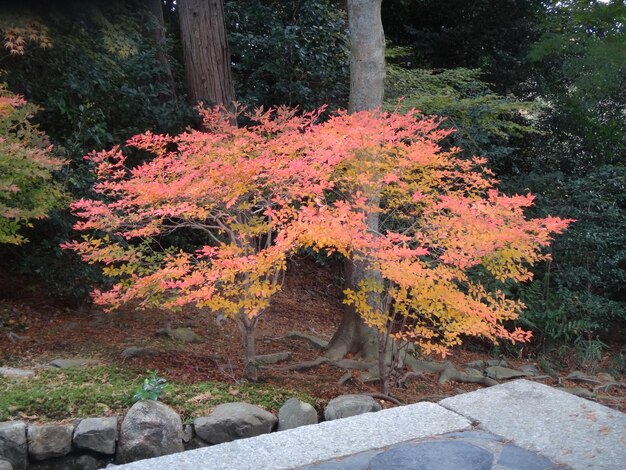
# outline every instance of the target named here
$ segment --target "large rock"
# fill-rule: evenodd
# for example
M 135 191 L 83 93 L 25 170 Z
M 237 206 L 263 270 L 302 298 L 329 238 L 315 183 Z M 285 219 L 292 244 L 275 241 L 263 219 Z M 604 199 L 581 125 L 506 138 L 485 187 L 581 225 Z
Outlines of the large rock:
M 112 417 L 106 418 L 87 418 L 82 420 L 77 426 L 74 432 L 73 441 L 75 447 L 113 456 L 115 452 L 115 448 L 117 436 L 117 418 Z
M 195 333 L 192 329 L 187 327 L 177 328 L 170 330 L 170 336 L 174 339 L 182 342 L 195 343 L 202 342 L 202 338 Z
M 94 470 L 106 467 L 110 462 L 112 458 L 107 458 L 101 459 L 97 458 L 92 455 L 76 455 L 71 453 L 64 457 L 37 462 L 32 462 L 28 470 Z
M 182 423 L 178 414 L 169 407 L 162 403 L 150 400 L 136 402 L 127 413 L 122 423 L 117 450 L 117 456 L 116 460 L 120 463 L 126 463 L 148 458 L 156 457 L 183 451 L 183 442 Z
M 354 416 L 365 413 L 380 411 L 382 408 L 380 404 L 370 396 L 364 395 L 341 395 L 331 400 L 325 409 L 324 416 L 327 421 Z
M 0 459 L 0 470 L 13 470 L 14 467 L 12 465 L 8 460 Z
M 212 444 L 218 444 L 231 441 L 242 438 L 252 437 L 271 432 L 278 419 L 272 414 L 254 405 L 241 402 L 218 405 L 210 416 L 197 418 L 194 421 L 194 428 L 196 433 L 202 440 Z
M 33 460 L 43 460 L 58 457 L 63 457 L 71 451 L 73 426 L 60 424 L 32 425 L 28 426 L 27 434 L 28 448 L 28 453 Z
M 284 351 L 280 352 L 262 355 L 258 355 L 255 357 L 255 361 L 264 364 L 274 364 L 285 361 L 289 360 L 293 354 L 289 351 Z
M 26 429 L 26 424 L 21 421 L 0 422 L 0 457 L 10 463 L 14 470 L 26 470 L 28 463 Z
M 528 375 L 528 374 L 519 370 L 511 369 L 506 367 L 498 366 L 490 366 L 485 369 L 485 372 L 488 377 L 497 380 L 502 380 L 516 378 L 524 377 Z
M 32 370 L 22 369 L 7 367 L 0 367 L 0 376 L 12 378 L 32 378 L 36 373 Z
M 312 424 L 317 424 L 318 420 L 317 412 L 313 406 L 296 398 L 290 398 L 280 409 L 278 415 L 278 431 L 289 429 Z
M 100 364 L 100 361 L 92 359 L 74 358 L 76 359 L 56 359 L 50 362 L 50 365 L 62 369 L 66 369 L 81 368 Z
M 121 354 L 121 358 L 125 360 L 136 357 L 154 356 L 158 354 L 158 352 L 150 348 L 144 347 L 134 347 L 134 346 L 125 349 Z

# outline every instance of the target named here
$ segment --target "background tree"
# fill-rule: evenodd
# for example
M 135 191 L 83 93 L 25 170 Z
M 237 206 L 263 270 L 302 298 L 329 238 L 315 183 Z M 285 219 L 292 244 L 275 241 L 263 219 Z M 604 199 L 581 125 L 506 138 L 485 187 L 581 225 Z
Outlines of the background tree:
M 52 173 L 62 167 L 65 162 L 53 156 L 47 137 L 34 126 L 30 121 L 38 108 L 29 104 L 22 98 L 7 91 L 4 86 L 0 85 L 0 243 L 22 244 L 28 240 L 18 231 L 26 226 L 31 226 L 33 219 L 43 219 L 52 209 L 62 205 L 64 195 L 61 186 L 52 181 Z
M 32 118 L 46 134 L 54 146 L 54 153 L 69 163 L 60 174 L 61 181 L 74 198 L 88 195 L 93 181 L 89 164 L 82 157 L 92 150 L 109 147 L 147 129 L 169 133 L 179 133 L 181 129 L 194 122 L 195 113 L 184 101 L 183 72 L 178 51 L 174 48 L 170 63 L 177 85 L 177 98 L 164 100 L 162 96 L 171 96 L 167 82 L 163 80 L 165 72 L 157 58 L 152 18 L 144 3 L 77 1 L 60 4 L 55 2 L 30 2 L 10 7 L 3 3 L 1 17 L 5 19 L 5 12 L 18 17 L 37 21 L 46 28 L 48 40 L 53 46 L 48 48 L 31 48 L 24 56 L 9 56 L 3 61 L 4 77 L 9 89 L 22 95 L 41 109 Z M 27 228 L 23 233 L 30 241 L 28 248 L 4 247 L 0 257 L 10 267 L 42 280 L 51 294 L 73 302 L 83 302 L 87 299 L 91 284 L 103 281 L 94 270 L 82 263 L 71 253 L 59 250 L 59 244 L 71 237 L 73 220 L 65 210 L 53 210 L 48 219 L 35 221 L 33 228 Z
M 192 104 L 203 102 L 211 106 L 220 105 L 232 111 L 235 98 L 231 70 L 231 61 L 225 26 L 223 0 L 181 0 L 177 5 L 180 21 L 181 40 L 182 40 L 188 97 Z
M 163 70 L 164 80 L 167 84 L 169 88 L 169 96 L 175 97 L 176 93 L 176 88 L 167 52 L 167 39 L 165 29 L 163 10 L 163 4 L 161 0 L 150 0 L 147 7 L 153 16 L 153 32 L 156 49 L 156 56 Z
M 385 70 L 385 40 L 381 17 L 381 0 L 347 0 L 350 37 L 350 89 L 349 112 L 353 112 L 382 109 L 383 101 Z M 377 356 L 378 346 L 375 330 L 365 323 L 354 308 L 348 307 L 344 312 L 340 326 L 330 341 L 325 355 L 332 359 L 343 357 L 348 353 L 354 353 L 366 357 Z M 365 279 L 376 279 L 381 276 L 365 259 L 345 261 L 344 274 L 346 287 L 354 289 Z M 368 221 L 369 230 L 373 233 L 379 233 L 379 210 L 380 196 L 376 190 L 369 197 L 368 208 L 364 208 Z M 373 307 L 380 302 L 380 296 L 373 292 L 369 297 Z M 378 158 L 375 152 L 368 155 L 374 160 Z M 355 191 L 367 190 L 367 188 L 354 188 Z
M 626 170 L 624 158 L 626 151 L 626 6 L 623 1 L 577 1 L 550 2 L 542 27 L 542 35 L 529 51 L 533 79 L 528 90 L 549 103 L 549 107 L 538 115 L 537 127 L 541 132 L 528 142 L 526 150 L 517 154 L 515 164 L 523 174 L 506 178 L 507 187 L 528 188 L 541 195 L 537 206 L 537 213 L 555 212 L 578 219 L 571 230 L 554 245 L 554 261 L 540 277 L 537 283 L 524 292 L 531 307 L 523 320 L 537 328 L 545 348 L 567 343 L 576 345 L 581 361 L 592 364 L 600 358 L 603 341 L 622 336 L 626 325 L 626 190 Z

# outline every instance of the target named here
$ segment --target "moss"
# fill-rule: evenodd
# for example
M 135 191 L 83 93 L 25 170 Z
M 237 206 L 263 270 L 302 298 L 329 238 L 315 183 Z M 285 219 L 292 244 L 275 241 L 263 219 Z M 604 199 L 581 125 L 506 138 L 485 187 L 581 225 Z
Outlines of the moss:
M 0 421 L 12 419 L 22 419 L 42 421 L 52 421 L 93 416 L 122 415 L 132 404 L 132 397 L 143 382 L 145 376 L 120 367 L 99 366 L 85 369 L 55 370 L 46 370 L 29 379 L 0 378 Z M 315 405 L 319 404 L 318 400 L 303 393 L 264 384 L 232 384 L 217 382 L 202 382 L 190 384 L 169 383 L 160 400 L 171 406 L 181 415 L 182 419 L 188 421 L 194 417 L 207 413 L 218 404 L 230 402 L 243 401 L 257 405 L 274 412 L 289 398 L 294 396 Z

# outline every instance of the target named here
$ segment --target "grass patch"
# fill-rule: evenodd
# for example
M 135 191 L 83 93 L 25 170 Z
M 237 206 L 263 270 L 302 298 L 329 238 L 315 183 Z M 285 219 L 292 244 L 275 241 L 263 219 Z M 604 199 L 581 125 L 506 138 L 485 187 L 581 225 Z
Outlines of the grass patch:
M 143 375 L 119 367 L 99 366 L 81 369 L 51 370 L 42 371 L 30 379 L 0 378 L 0 421 L 11 419 L 25 419 L 41 421 L 49 421 L 96 416 L 121 415 L 133 404 L 132 397 L 141 386 L 147 374 Z M 289 398 L 295 396 L 316 406 L 320 406 L 320 401 L 306 394 L 265 384 L 232 384 L 217 382 L 202 382 L 193 384 L 169 383 L 159 400 L 171 406 L 187 421 L 197 416 L 209 414 L 210 409 L 221 403 L 243 401 L 257 405 L 274 412 Z

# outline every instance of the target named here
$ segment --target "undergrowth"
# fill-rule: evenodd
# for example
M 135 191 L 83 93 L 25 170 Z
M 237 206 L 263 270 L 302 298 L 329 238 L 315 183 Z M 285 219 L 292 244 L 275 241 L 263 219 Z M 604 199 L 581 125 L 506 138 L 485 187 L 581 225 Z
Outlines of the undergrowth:
M 96 416 L 122 415 L 133 405 L 133 395 L 144 380 L 144 376 L 123 368 L 111 366 L 100 366 L 91 368 L 64 370 L 45 370 L 38 372 L 34 378 L 26 379 L 0 378 L 0 421 L 15 419 L 25 419 L 31 421 L 55 421 Z M 257 405 L 275 413 L 288 398 L 295 397 L 319 407 L 319 400 L 303 393 L 263 384 L 232 384 L 217 382 L 204 382 L 189 384 L 176 383 L 168 380 L 168 386 L 158 399 L 176 410 L 184 421 L 194 417 L 208 414 L 214 406 L 222 403 L 243 401 Z

